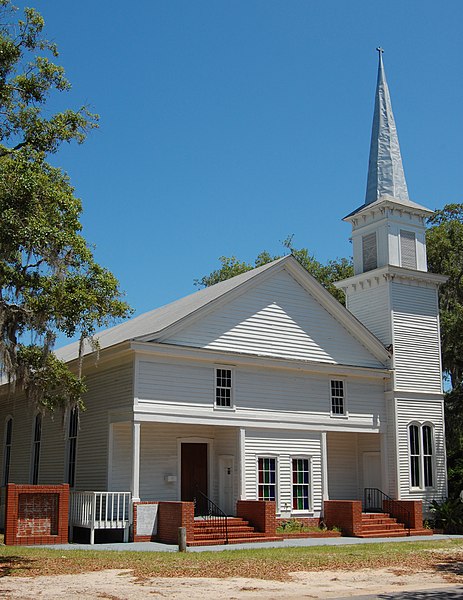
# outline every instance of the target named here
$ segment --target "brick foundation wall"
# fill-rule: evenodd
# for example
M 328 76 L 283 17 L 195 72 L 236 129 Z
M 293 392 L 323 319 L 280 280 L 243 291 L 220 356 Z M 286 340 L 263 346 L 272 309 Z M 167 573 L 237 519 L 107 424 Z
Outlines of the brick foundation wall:
M 139 535 L 137 527 L 138 519 L 138 506 L 143 505 L 159 505 L 159 502 L 142 501 L 133 503 L 133 525 L 132 542 L 140 542 L 155 541 L 157 538 L 157 532 L 150 535 Z M 159 523 L 159 513 L 158 511 L 157 520 Z
M 6 492 L 5 523 L 5 545 L 14 545 L 64 544 L 68 542 L 68 521 L 69 499 L 69 484 L 54 486 L 8 484 Z
M 276 511 L 276 503 L 272 501 L 244 500 L 239 500 L 237 503 L 237 516 L 249 521 L 250 523 L 257 531 L 262 532 L 270 536 L 274 536 L 276 531 L 277 524 Z
M 276 525 L 277 527 L 286 522 L 290 520 L 295 520 L 300 523 L 305 527 L 319 527 L 321 519 L 317 517 L 301 517 L 294 515 L 293 516 L 284 518 L 280 517 L 276 517 Z
M 349 536 L 354 536 L 362 532 L 362 501 L 348 501 L 328 500 L 324 502 L 324 519 L 326 526 L 330 529 L 335 526 L 340 528 L 343 534 Z
M 422 529 L 423 525 L 422 502 L 421 500 L 416 501 L 410 500 L 386 500 L 383 504 L 383 509 L 400 522 L 405 524 L 405 526 L 411 529 Z M 405 508 L 408 512 L 405 516 L 400 507 Z
M 164 543 L 173 544 L 178 544 L 178 527 L 186 527 L 186 537 L 187 541 L 193 541 L 194 535 L 194 502 L 159 502 L 158 515 L 158 530 L 156 540 Z

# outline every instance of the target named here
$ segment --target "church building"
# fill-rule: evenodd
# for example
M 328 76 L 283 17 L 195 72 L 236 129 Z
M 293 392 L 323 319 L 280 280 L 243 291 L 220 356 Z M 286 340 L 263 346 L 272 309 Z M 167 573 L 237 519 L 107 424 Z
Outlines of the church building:
M 375 493 L 383 499 L 422 501 L 425 514 L 431 501 L 447 496 L 438 288 L 447 278 L 427 272 L 425 228 L 431 210 L 409 199 L 389 93 L 380 50 L 366 199 L 343 219 L 352 226 L 354 277 L 336 283 L 346 294 L 346 307 L 342 306 L 290 255 L 205 289 L 97 334 L 100 348 L 98 359 L 90 344 L 84 346 L 83 371 L 86 378 L 85 412 L 69 411 L 64 420 L 34 411 L 21 395 L 0 389 L 0 422 L 3 427 L 0 462 L 2 483 L 69 484 L 73 493 L 130 493 L 130 503 L 194 502 L 198 517 L 213 503 L 226 515 L 236 516 L 238 503 L 248 501 L 273 501 L 277 518 L 323 519 L 327 501 L 367 501 Z M 58 350 L 56 355 L 78 369 L 78 342 Z

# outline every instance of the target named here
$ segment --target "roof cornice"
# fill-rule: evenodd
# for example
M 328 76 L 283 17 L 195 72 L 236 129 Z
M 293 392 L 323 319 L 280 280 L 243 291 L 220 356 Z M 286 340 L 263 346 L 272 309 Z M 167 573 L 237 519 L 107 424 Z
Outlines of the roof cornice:
M 383 278 L 393 280 L 411 280 L 429 285 L 439 286 L 448 280 L 447 276 L 424 271 L 420 271 L 392 265 L 388 265 L 383 267 L 377 268 L 334 283 L 335 287 L 345 290 L 351 286 L 364 284 L 373 281 L 377 281 Z

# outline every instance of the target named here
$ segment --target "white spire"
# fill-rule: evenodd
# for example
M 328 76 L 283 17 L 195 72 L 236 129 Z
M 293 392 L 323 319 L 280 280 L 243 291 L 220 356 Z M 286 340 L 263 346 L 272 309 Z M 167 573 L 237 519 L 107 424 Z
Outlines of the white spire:
M 399 202 L 409 203 L 408 191 L 403 168 L 398 137 L 392 109 L 389 91 L 385 75 L 382 57 L 383 49 L 378 47 L 379 56 L 378 75 L 370 150 L 367 186 L 365 206 L 377 201 L 381 196 L 391 196 Z

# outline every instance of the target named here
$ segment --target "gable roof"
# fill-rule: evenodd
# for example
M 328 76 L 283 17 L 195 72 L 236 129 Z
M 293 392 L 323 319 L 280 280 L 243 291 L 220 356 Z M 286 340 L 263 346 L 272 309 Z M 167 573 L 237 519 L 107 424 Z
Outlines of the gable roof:
M 164 306 L 138 316 L 124 323 L 95 334 L 101 350 L 129 340 L 148 341 L 162 341 L 171 333 L 199 318 L 210 307 L 215 307 L 251 286 L 281 269 L 287 269 L 295 279 L 313 295 L 317 301 L 378 359 L 383 363 L 387 361 L 389 355 L 381 342 L 343 306 L 311 275 L 305 270 L 293 256 L 289 255 L 272 262 L 201 290 Z M 79 342 L 75 342 L 56 351 L 57 357 L 66 362 L 78 358 Z M 93 350 L 89 342 L 85 342 L 83 354 L 90 354 Z

